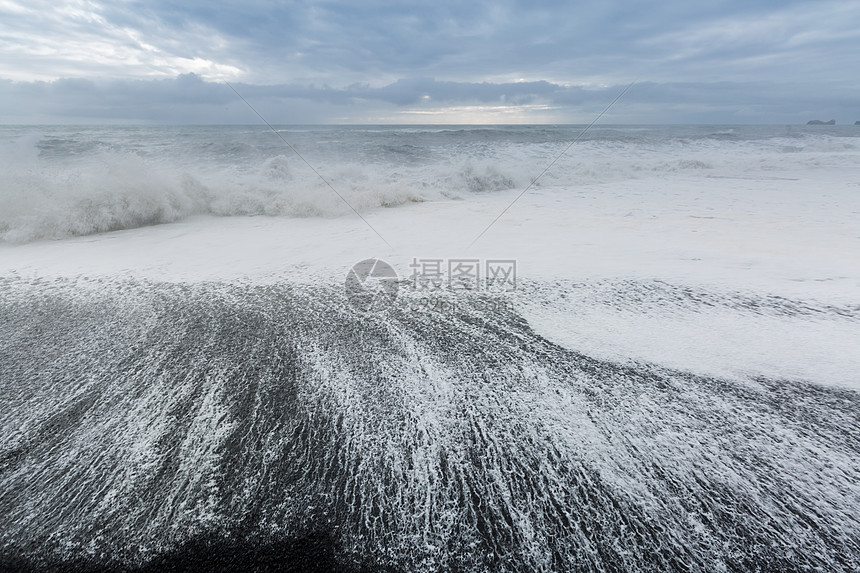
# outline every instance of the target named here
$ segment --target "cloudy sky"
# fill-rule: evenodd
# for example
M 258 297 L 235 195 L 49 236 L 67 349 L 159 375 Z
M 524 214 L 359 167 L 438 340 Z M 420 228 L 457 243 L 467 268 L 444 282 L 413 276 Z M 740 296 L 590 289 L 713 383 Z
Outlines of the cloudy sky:
M 174 123 L 257 123 L 257 118 L 224 82 L 229 82 L 272 123 L 587 123 L 631 82 L 637 82 L 603 119 L 608 123 L 803 123 L 814 118 L 852 124 L 860 118 L 860 1 L 731 0 L 700 2 L 687 0 L 521 1 L 409 1 L 347 0 L 276 2 L 257 0 L 0 0 L 0 123 L 139 122 Z

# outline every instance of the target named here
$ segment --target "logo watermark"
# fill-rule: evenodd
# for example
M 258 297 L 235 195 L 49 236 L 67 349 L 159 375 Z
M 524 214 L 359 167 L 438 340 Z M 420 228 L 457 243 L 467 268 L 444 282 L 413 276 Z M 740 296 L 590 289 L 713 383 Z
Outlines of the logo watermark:
M 506 292 L 516 290 L 516 259 L 448 259 L 434 258 L 422 259 L 414 258 L 409 267 L 411 271 L 410 278 L 412 288 L 417 291 L 435 291 L 448 290 Z
M 380 310 L 389 306 L 396 300 L 399 287 L 399 280 L 396 272 L 389 264 L 379 259 L 372 258 L 358 262 L 348 272 L 345 283 L 345 290 L 349 303 L 354 307 L 365 312 L 376 310 Z
M 516 259 L 436 258 L 413 258 L 409 266 L 408 280 L 401 280 L 393 267 L 384 261 L 375 258 L 359 261 L 348 272 L 345 283 L 345 292 L 350 305 L 363 312 L 382 310 L 394 304 L 403 288 L 409 296 L 403 301 L 410 310 L 431 310 L 443 312 L 455 312 L 464 299 L 456 295 L 505 294 L 517 289 L 517 263 Z M 476 310 L 499 310 L 508 303 L 502 299 L 470 296 L 468 300 L 469 307 Z

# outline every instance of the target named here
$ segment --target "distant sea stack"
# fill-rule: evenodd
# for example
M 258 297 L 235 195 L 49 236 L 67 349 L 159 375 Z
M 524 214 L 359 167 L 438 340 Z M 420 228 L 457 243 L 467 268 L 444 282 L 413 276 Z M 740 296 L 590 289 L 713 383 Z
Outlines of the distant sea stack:
M 860 120 L 857 121 L 856 120 L 854 125 L 856 126 L 860 126 Z
M 832 119 L 826 122 L 819 120 L 811 120 L 807 122 L 807 125 L 836 125 L 836 120 Z M 860 125 L 860 122 L 856 123 Z

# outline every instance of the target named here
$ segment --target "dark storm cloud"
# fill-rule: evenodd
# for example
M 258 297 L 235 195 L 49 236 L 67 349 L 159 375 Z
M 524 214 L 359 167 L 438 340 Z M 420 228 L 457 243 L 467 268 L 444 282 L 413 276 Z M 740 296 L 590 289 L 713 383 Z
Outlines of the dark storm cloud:
M 564 86 L 545 81 L 504 83 L 439 81 L 427 78 L 401 79 L 381 87 L 358 84 L 340 88 L 299 84 L 261 85 L 237 83 L 233 86 L 272 123 L 312 123 L 330 121 L 333 113 L 346 113 L 346 123 L 352 117 L 366 117 L 367 110 L 381 110 L 386 113 L 440 109 L 450 105 L 529 107 L 536 104 L 555 109 L 579 109 L 585 115 L 568 117 L 570 122 L 586 122 L 606 106 L 625 86 L 618 85 L 586 89 L 579 86 Z M 207 81 L 192 73 L 171 79 L 98 81 L 81 79 L 62 79 L 50 82 L 0 82 L 0 109 L 11 109 L 15 114 L 0 116 L 0 120 L 11 123 L 113 120 L 183 123 L 256 123 L 258 119 L 225 83 Z M 640 82 L 631 89 L 607 119 L 627 123 L 698 122 L 750 123 L 750 115 L 768 122 L 799 123 L 815 110 L 830 117 L 838 110 L 854 106 L 851 91 L 833 89 L 822 95 L 815 87 L 803 92 L 773 83 L 666 83 Z M 18 122 L 10 121 L 16 117 L 25 118 Z
M 242 116 L 221 80 L 230 80 L 280 121 L 360 121 L 369 117 L 385 119 L 386 114 L 488 105 L 541 111 L 540 119 L 580 121 L 634 78 L 641 83 L 625 97 L 628 120 L 647 121 L 657 115 L 669 117 L 681 107 L 695 120 L 697 109 L 709 119 L 719 109 L 725 120 L 782 121 L 820 110 L 853 122 L 860 80 L 854 71 L 860 40 L 860 4 L 846 0 L 831 0 L 818 3 L 756 0 L 706 3 L 625 1 L 597 3 L 493 1 L 489 2 L 266 2 L 260 1 L 104 2 L 1 0 L 0 5 L 0 75 L 15 82 L 2 84 L 0 116 L 5 123 L 32 118 L 73 118 L 217 122 Z M 629 110 L 649 110 L 640 117 Z

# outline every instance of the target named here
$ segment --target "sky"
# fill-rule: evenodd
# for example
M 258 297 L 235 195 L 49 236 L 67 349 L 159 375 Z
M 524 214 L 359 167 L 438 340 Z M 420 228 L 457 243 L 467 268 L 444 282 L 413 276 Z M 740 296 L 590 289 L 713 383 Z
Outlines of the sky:
M 409 1 L 349 0 L 273 2 L 258 0 L 116 0 L 0 0 L 0 123 L 137 123 L 222 124 L 259 122 L 257 115 L 227 86 L 227 81 L 272 124 L 589 123 L 632 82 L 632 87 L 600 120 L 605 123 L 801 124 L 813 118 L 851 124 L 860 119 L 860 3 L 856 0 L 737 0 L 694 2 L 689 0 L 517 1 Z

